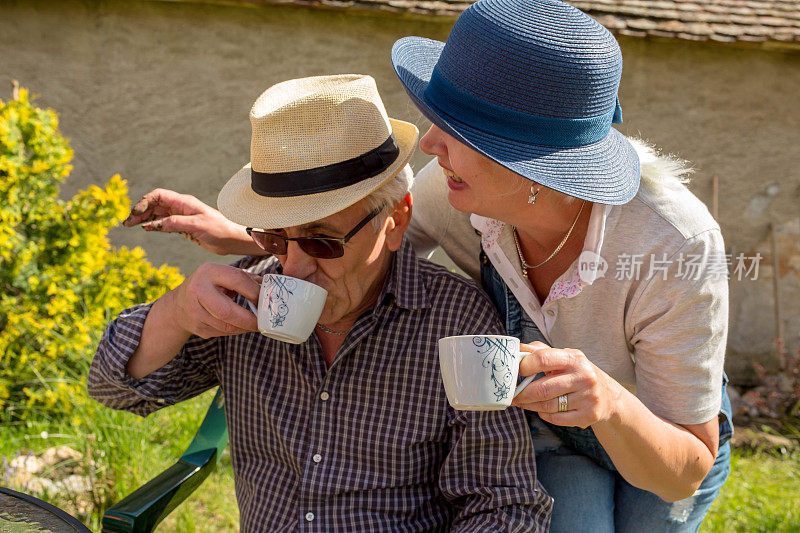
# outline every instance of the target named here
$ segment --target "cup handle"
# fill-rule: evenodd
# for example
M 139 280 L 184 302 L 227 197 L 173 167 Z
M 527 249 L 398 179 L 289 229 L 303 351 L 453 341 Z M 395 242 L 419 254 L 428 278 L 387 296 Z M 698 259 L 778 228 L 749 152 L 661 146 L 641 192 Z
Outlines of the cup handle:
M 517 387 L 514 394 L 514 398 L 520 394 L 528 385 L 538 377 L 535 373 L 534 375 L 530 376 L 529 376 L 522 381 Z
M 520 394 L 531 382 L 538 378 L 543 376 L 543 373 L 537 373 L 526 378 L 515 388 L 514 398 Z M 526 356 L 529 352 L 518 352 L 517 356 L 520 356 L 520 360 Z

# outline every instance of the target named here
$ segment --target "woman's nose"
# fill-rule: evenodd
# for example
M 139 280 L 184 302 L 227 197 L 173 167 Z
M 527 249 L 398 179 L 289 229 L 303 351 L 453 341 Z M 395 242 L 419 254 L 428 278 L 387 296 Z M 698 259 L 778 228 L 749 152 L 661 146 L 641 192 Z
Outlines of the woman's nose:
M 283 274 L 289 276 L 301 279 L 305 279 L 313 273 L 316 269 L 316 259 L 304 252 L 297 243 L 293 241 L 288 241 L 287 250 L 281 261 L 283 270 Z
M 419 141 L 419 147 L 425 154 L 440 156 L 446 152 L 444 145 L 442 142 L 444 132 L 435 125 L 431 125 L 429 129 Z

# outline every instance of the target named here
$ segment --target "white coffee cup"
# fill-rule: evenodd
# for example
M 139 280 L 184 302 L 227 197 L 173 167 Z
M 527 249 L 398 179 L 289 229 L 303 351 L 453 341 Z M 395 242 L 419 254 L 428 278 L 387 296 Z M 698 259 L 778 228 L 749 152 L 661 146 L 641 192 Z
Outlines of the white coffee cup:
M 442 338 L 438 340 L 440 368 L 449 403 L 455 410 L 502 410 L 509 406 L 514 397 L 520 393 L 536 376 L 530 376 L 517 386 L 517 381 L 520 361 L 527 353 L 519 351 L 520 340 L 514 337 L 495 335 L 465 335 Z
M 265 274 L 261 284 L 258 308 L 248 301 L 249 306 L 258 319 L 258 328 L 263 335 L 284 342 L 295 344 L 301 344 L 309 338 L 321 315 L 328 293 L 324 288 L 304 280 L 278 274 Z

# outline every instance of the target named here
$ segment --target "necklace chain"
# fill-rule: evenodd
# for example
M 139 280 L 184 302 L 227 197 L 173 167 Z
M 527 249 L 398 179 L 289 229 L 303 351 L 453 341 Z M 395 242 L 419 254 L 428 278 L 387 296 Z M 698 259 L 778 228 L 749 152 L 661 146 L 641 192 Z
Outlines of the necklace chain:
M 347 334 L 349 330 L 341 331 L 334 330 L 327 327 L 322 324 L 318 323 L 315 325 L 322 330 L 328 333 L 342 336 Z
M 521 270 L 523 277 L 527 277 L 527 273 L 528 269 L 534 269 L 540 267 L 552 259 L 560 251 L 567 241 L 576 225 L 586 202 L 584 199 L 577 215 L 568 231 L 556 248 L 544 261 L 536 265 L 530 265 L 525 260 L 521 249 L 516 228 L 512 226 L 512 231 L 514 238 L 514 240 L 521 264 Z

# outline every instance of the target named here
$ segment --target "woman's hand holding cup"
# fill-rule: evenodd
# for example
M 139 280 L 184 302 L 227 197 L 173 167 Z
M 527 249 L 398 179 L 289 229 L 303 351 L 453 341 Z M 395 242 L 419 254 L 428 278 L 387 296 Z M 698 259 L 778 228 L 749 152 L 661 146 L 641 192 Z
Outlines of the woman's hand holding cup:
M 588 359 L 582 351 L 575 349 L 565 349 L 553 348 L 539 341 L 533 343 L 520 345 L 520 350 L 529 353 L 520 363 L 519 374 L 523 376 L 533 376 L 544 373 L 513 400 L 512 405 L 528 410 L 536 411 L 543 420 L 559 426 L 576 426 L 585 428 L 601 421 L 608 420 L 613 416 L 616 402 L 622 392 L 620 385 Z

